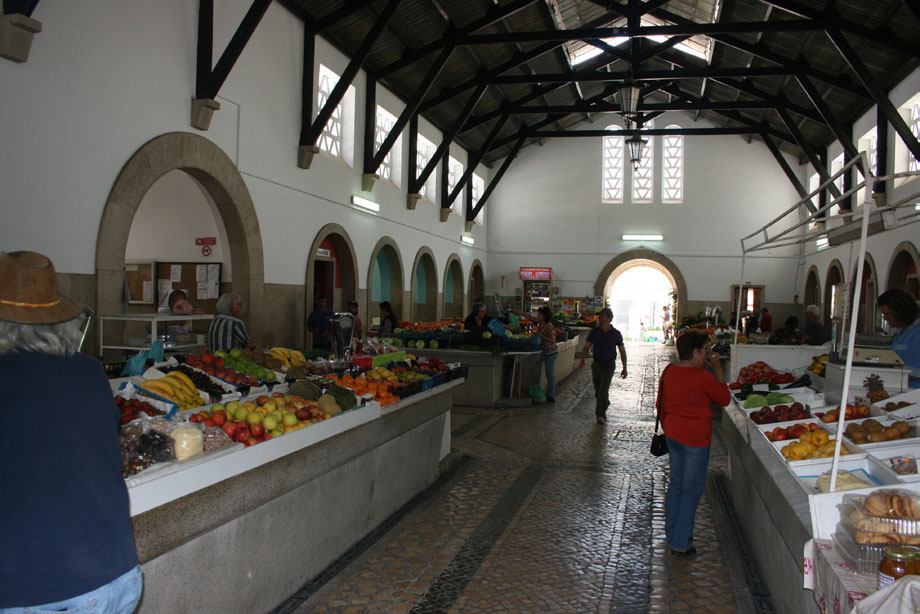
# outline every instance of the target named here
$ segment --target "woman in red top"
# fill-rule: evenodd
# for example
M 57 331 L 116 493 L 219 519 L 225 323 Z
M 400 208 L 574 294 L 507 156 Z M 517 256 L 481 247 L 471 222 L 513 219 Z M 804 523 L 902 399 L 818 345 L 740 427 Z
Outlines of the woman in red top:
M 672 554 L 682 556 L 694 554 L 696 550 L 692 544 L 695 514 L 705 485 L 711 440 L 712 402 L 724 407 L 730 403 L 730 395 L 717 354 L 709 352 L 709 336 L 699 331 L 691 331 L 679 337 L 676 344 L 679 361 L 664 370 L 659 387 L 658 404 L 662 427 L 667 438 L 670 461 L 670 477 L 666 500 L 666 534 Z
M 551 403 L 555 402 L 555 365 L 558 353 L 555 330 L 552 320 L 553 316 L 552 310 L 546 306 L 538 308 L 538 315 L 534 316 L 515 309 L 509 310 L 514 314 L 537 323 L 536 331 L 541 343 L 541 349 L 544 360 L 545 373 L 547 382 L 547 401 Z

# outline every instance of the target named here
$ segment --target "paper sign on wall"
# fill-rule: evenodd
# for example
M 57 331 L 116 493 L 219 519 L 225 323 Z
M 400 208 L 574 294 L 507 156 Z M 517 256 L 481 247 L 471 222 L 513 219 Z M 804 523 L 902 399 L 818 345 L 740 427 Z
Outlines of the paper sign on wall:
M 142 281 L 142 291 L 143 301 L 147 303 L 152 302 L 153 294 L 153 285 L 151 281 Z
M 209 284 L 205 281 L 199 281 L 197 285 L 197 296 L 198 300 L 207 300 L 209 297 Z
M 207 282 L 208 292 L 208 299 L 218 299 L 220 296 L 219 288 L 219 284 L 215 282 Z
M 171 265 L 171 271 L 170 280 L 174 282 L 178 282 L 182 280 L 182 269 L 181 265 Z
M 219 283 L 219 273 L 220 269 L 219 265 L 215 264 L 208 264 L 207 267 L 207 281 L 210 283 Z
M 207 281 L 208 269 L 208 265 L 197 265 L 196 270 L 196 281 L 200 284 Z

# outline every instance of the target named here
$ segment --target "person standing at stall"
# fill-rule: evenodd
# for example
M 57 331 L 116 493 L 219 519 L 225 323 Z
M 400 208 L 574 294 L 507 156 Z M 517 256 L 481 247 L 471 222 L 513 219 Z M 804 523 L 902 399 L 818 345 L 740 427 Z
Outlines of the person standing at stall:
M 772 332 L 772 327 L 773 317 L 765 306 L 760 309 L 761 314 L 760 319 L 760 328 L 761 332 L 765 333 Z
M 326 297 L 322 296 L 316 299 L 316 307 L 309 315 L 307 321 L 307 328 L 313 337 L 312 344 L 313 349 L 327 349 L 331 348 L 333 340 L 332 325 L 332 318 L 334 314 L 327 306 L 328 301 Z
M 119 412 L 100 361 L 79 352 L 85 315 L 79 304 L 58 294 L 55 269 L 49 258 L 31 251 L 0 253 L 0 384 L 4 391 L 0 404 L 0 415 L 9 426 L 25 418 L 41 419 L 41 427 L 0 429 L 0 492 L 5 493 L 0 516 L 0 612 L 99 612 L 128 614 L 134 611 L 141 596 L 143 580 L 135 549 L 126 484 L 123 477 L 119 437 Z M 36 391 L 55 391 L 54 395 Z
M 583 368 L 589 351 L 593 346 L 592 381 L 594 387 L 596 404 L 595 409 L 597 423 L 603 425 L 606 421 L 606 413 L 609 406 L 609 390 L 615 371 L 616 352 L 619 351 L 622 364 L 621 376 L 624 380 L 627 376 L 627 357 L 622 334 L 612 324 L 613 314 L 609 308 L 603 308 L 598 315 L 599 325 L 591 330 L 587 336 L 578 368 Z
M 660 380 L 657 402 L 662 428 L 667 439 L 670 464 L 670 476 L 666 499 L 666 535 L 672 555 L 685 556 L 695 554 L 696 550 L 692 543 L 695 515 L 706 481 L 712 430 L 712 403 L 722 406 L 729 405 L 731 398 L 717 354 L 710 351 L 709 335 L 698 331 L 690 331 L 677 338 L 678 362 L 665 368 Z
M 245 324 L 241 318 L 242 304 L 239 295 L 232 293 L 226 293 L 219 298 L 216 305 L 218 314 L 211 322 L 208 333 L 208 345 L 212 352 L 220 350 L 228 352 L 237 347 L 244 348 L 250 345 L 250 338 Z
M 363 323 L 358 314 L 359 307 L 357 301 L 349 301 L 348 306 L 349 311 L 354 317 L 354 322 L 348 342 L 353 338 L 357 341 L 361 340 L 363 336 Z
M 395 329 L 399 327 L 398 320 L 389 301 L 384 301 L 379 304 L 381 320 L 378 332 L 379 336 L 393 334 Z
M 547 401 L 551 403 L 555 402 L 555 367 L 558 351 L 555 329 L 553 325 L 553 314 L 551 309 L 545 305 L 538 309 L 537 317 L 515 309 L 509 309 L 512 313 L 536 323 L 536 335 L 540 340 L 542 356 L 544 361 L 545 374 L 547 383 L 546 395 Z
M 820 309 L 814 304 L 807 306 L 805 316 L 806 320 L 803 332 L 803 343 L 809 345 L 823 345 L 825 342 L 825 333 L 823 325 L 819 319 Z
M 890 347 L 904 361 L 904 368 L 909 370 L 909 388 L 920 388 L 920 317 L 920 309 L 912 295 L 901 289 L 891 289 L 880 295 L 877 301 L 882 317 L 895 330 Z
M 471 314 L 464 320 L 464 331 L 473 331 L 480 330 L 487 325 L 492 318 L 486 314 L 486 306 L 482 303 L 474 303 L 472 307 Z

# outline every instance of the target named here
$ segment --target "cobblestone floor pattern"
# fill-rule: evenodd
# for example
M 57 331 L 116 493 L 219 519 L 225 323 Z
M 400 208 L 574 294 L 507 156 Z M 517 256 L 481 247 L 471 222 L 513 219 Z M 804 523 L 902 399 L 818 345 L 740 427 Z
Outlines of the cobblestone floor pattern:
M 701 554 L 685 559 L 669 556 L 664 537 L 664 501 L 668 457 L 657 459 L 647 453 L 654 425 L 654 406 L 658 375 L 670 359 L 671 351 L 657 344 L 628 345 L 630 377 L 613 379 L 607 425 L 595 425 L 589 369 L 577 371 L 559 387 L 556 404 L 509 410 L 454 409 L 451 420 L 453 448 L 472 458 L 446 485 L 396 523 L 383 537 L 303 602 L 289 602 L 283 611 L 350 614 L 367 613 L 457 614 L 528 613 L 733 613 L 747 611 L 739 602 L 716 533 L 709 501 L 704 497 L 697 515 L 695 542 Z M 714 438 L 710 472 L 726 466 L 725 451 L 718 436 Z

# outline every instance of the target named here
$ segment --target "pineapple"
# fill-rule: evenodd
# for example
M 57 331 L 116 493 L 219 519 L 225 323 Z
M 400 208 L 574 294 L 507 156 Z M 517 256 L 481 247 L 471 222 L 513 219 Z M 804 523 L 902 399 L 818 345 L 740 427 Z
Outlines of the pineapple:
M 876 403 L 889 397 L 889 395 L 884 389 L 884 384 L 880 376 L 874 374 L 867 377 L 863 383 L 863 386 L 868 390 L 867 397 L 871 403 Z

